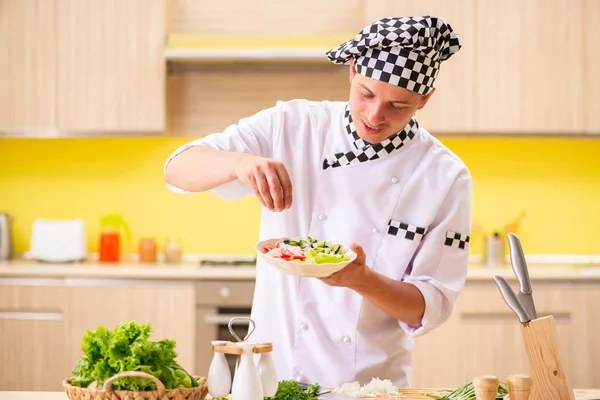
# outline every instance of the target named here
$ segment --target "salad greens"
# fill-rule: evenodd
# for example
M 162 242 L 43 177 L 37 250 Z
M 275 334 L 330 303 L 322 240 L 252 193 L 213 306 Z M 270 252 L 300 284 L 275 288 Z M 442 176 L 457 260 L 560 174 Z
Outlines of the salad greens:
M 126 371 L 140 371 L 153 375 L 163 383 L 166 389 L 181 387 L 189 388 L 198 386 L 198 382 L 180 366 L 176 362 L 175 341 L 167 339 L 152 343 L 149 339 L 152 328 L 150 324 L 139 324 L 134 321 L 127 321 L 117 326 L 112 331 L 100 326 L 94 331 L 86 330 L 81 348 L 84 354 L 72 371 L 75 377 L 71 381 L 72 386 L 86 387 L 96 380 L 101 387 L 107 379 L 118 373 Z M 135 391 L 156 390 L 156 386 L 151 380 L 137 377 L 123 377 L 113 381 L 113 390 L 131 390 Z
M 289 239 L 284 239 L 283 244 L 291 246 L 296 246 L 303 250 L 306 257 L 306 261 L 313 264 L 334 263 L 340 262 L 348 260 L 348 258 L 345 254 L 345 249 L 339 244 L 328 241 L 316 240 L 307 235 L 306 239 L 295 240 Z

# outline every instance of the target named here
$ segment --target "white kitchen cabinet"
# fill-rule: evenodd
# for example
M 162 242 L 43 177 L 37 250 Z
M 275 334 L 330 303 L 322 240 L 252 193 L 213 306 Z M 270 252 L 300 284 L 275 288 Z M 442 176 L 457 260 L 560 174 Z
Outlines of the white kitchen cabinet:
M 411 383 L 415 386 L 438 387 L 458 387 L 479 374 L 494 374 L 504 381 L 509 374 L 530 372 L 517 316 L 506 305 L 495 283 L 491 282 L 469 282 L 457 300 L 456 307 L 449 321 L 440 328 L 416 339 Z M 533 288 L 538 316 L 550 315 L 554 316 L 561 355 L 566 372 L 573 387 L 600 387 L 600 376 L 596 373 L 600 368 L 600 339 L 593 333 L 599 328 L 597 320 L 600 314 L 593 305 L 600 304 L 600 283 L 540 283 L 533 281 Z M 516 292 L 518 285 L 514 281 L 512 285 Z
M 66 337 L 66 313 L 68 298 L 65 288 L 58 286 L 34 286 L 27 284 L 8 284 L 0 283 L 0 391 L 16 391 L 27 390 L 31 391 L 62 390 L 62 380 L 68 376 L 70 369 L 66 356 L 68 345 Z

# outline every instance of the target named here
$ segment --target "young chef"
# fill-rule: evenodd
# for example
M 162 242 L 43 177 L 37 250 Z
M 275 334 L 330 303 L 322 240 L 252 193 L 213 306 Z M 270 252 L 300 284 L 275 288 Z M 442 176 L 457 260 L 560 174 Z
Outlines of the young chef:
M 465 283 L 471 216 L 471 176 L 462 161 L 418 124 L 414 114 L 430 100 L 441 64 L 461 48 L 461 41 L 449 24 L 434 16 L 379 19 L 350 40 L 326 53 L 331 62 L 350 65 L 350 93 L 348 102 L 294 100 L 278 103 L 223 130 L 180 147 L 168 159 L 165 168 L 167 187 L 178 193 L 209 191 L 228 201 L 254 194 L 263 204 L 260 240 L 283 237 L 311 237 L 350 245 L 358 254 L 356 261 L 327 279 L 303 278 L 284 275 L 259 259 L 252 316 L 257 325 L 251 340 L 274 342 L 274 356 L 279 378 L 318 383 L 326 387 L 336 387 L 347 382 L 367 383 L 371 378 L 390 379 L 397 387 L 408 386 L 413 339 L 440 326 L 451 314 L 456 297 Z

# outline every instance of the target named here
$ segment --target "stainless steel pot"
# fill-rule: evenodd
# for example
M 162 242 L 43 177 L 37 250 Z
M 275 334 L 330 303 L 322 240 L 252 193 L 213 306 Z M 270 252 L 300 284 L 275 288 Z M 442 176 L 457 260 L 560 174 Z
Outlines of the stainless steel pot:
M 13 218 L 8 214 L 4 213 L 0 213 L 0 261 L 4 261 L 11 260 L 13 256 L 13 249 L 12 226 L 12 222 Z

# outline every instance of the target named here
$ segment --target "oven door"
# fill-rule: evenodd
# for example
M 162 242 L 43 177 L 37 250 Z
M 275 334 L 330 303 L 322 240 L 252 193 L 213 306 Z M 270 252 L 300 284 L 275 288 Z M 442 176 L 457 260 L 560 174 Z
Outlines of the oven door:
M 209 282 L 200 282 L 197 287 L 196 328 L 196 374 L 206 377 L 214 354 L 211 343 L 215 340 L 223 340 L 235 342 L 238 340 L 229 332 L 228 324 L 233 317 L 249 318 L 251 310 L 254 287 L 254 281 L 245 281 L 223 282 L 213 281 Z M 232 328 L 239 338 L 244 339 L 248 332 L 249 326 L 248 319 L 234 320 Z M 229 364 L 233 379 L 235 368 L 236 356 L 225 354 L 226 358 Z

